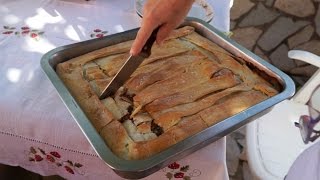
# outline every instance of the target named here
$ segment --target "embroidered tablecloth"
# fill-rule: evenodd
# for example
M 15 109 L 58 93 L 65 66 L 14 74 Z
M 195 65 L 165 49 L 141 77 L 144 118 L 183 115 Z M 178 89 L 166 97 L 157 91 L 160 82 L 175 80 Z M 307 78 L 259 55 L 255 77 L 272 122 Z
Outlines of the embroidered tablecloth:
M 55 89 L 42 71 L 40 65 L 40 59 L 46 52 L 60 46 L 86 40 L 105 36 L 138 27 L 141 22 L 134 9 L 134 0 L 93 0 L 89 1 L 81 0 L 0 0 L 0 130 L 0 163 L 15 166 L 19 166 L 45 176 L 56 175 L 69 179 L 123 179 L 115 174 L 98 156 L 88 142 L 60 99 Z M 216 179 L 228 179 L 225 161 L 225 138 L 222 139 L 198 151 L 179 161 L 175 162 L 145 179 Z M 222 31 L 227 31 L 229 27 L 229 0 L 212 0 L 215 16 L 211 23 Z

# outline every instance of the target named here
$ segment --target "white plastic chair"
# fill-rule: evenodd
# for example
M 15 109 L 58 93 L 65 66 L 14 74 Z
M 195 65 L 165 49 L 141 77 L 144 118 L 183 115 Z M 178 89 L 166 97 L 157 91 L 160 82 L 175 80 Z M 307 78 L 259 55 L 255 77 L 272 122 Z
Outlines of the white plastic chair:
M 295 125 L 294 122 L 298 122 L 301 115 L 309 115 L 308 104 L 319 111 L 320 109 L 320 88 L 317 88 L 316 92 L 313 91 L 320 85 L 320 70 L 319 68 L 316 72 L 300 90 L 295 95 L 292 99 L 284 101 L 278 104 L 267 114 L 247 125 L 246 130 L 247 156 L 250 168 L 255 179 L 270 180 L 283 180 L 292 164 L 301 152 L 316 142 L 305 144 L 303 142 L 299 130 Z M 297 50 L 293 50 L 288 53 L 289 58 L 303 61 L 318 67 L 320 67 L 320 57 L 309 52 Z

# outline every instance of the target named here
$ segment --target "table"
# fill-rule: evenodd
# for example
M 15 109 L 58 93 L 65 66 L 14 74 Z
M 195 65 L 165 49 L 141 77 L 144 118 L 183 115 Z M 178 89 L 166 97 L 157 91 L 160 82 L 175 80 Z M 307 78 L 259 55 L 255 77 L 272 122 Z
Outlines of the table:
M 72 117 L 60 99 L 54 87 L 46 77 L 40 66 L 40 59 L 45 53 L 54 48 L 68 44 L 100 37 L 138 27 L 141 19 L 135 14 L 133 1 L 127 0 L 93 0 L 89 1 L 79 0 L 0 0 L 0 55 L 1 59 L 0 76 L 0 163 L 15 166 L 20 166 L 26 169 L 44 176 L 53 175 L 58 175 L 67 179 L 123 179 L 115 174 L 98 156 L 90 145 Z M 202 149 L 175 163 L 176 166 L 184 167 L 184 177 L 191 179 L 228 179 L 225 160 L 225 138 L 224 138 Z M 230 0 L 213 0 L 209 3 L 214 4 L 215 17 L 211 23 L 222 31 L 228 32 L 229 26 L 229 10 Z M 171 169 L 167 167 L 144 179 L 169 179 L 181 169 Z

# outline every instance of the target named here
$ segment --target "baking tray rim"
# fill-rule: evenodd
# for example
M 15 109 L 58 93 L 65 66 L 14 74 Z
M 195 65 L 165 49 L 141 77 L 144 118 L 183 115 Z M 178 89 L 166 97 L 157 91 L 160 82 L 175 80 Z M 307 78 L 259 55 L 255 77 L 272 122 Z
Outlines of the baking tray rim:
M 49 61 L 59 52 L 89 43 L 97 41 L 97 39 L 90 40 L 63 46 L 53 49 L 44 55 L 41 60 L 41 67 L 54 86 L 63 102 L 88 140 L 102 160 L 115 171 L 133 173 L 135 173 L 149 170 L 154 167 L 163 165 L 163 163 L 169 159 L 173 159 L 178 154 L 188 150 L 188 148 L 193 148 L 201 143 L 195 143 L 194 140 L 199 138 L 203 141 L 207 141 L 211 138 L 219 139 L 230 132 L 226 133 L 226 129 L 237 129 L 239 124 L 246 124 L 245 120 L 266 110 L 278 103 L 293 96 L 295 91 L 294 83 L 290 77 L 272 65 L 263 60 L 259 57 L 229 38 L 221 32 L 216 29 L 212 26 L 201 20 L 194 18 L 189 18 L 184 24 L 191 25 L 194 23 L 207 29 L 216 34 L 226 42 L 232 45 L 242 52 L 266 67 L 282 80 L 283 91 L 276 95 L 251 107 L 212 126 L 207 128 L 200 132 L 183 140 L 163 151 L 146 159 L 140 160 L 128 160 L 122 159 L 113 154 L 96 131 L 84 113 L 79 107 L 80 107 L 53 69 Z M 136 32 L 139 28 L 108 36 L 110 37 L 116 36 L 120 36 L 125 33 L 129 33 Z M 188 145 L 186 149 L 186 144 Z

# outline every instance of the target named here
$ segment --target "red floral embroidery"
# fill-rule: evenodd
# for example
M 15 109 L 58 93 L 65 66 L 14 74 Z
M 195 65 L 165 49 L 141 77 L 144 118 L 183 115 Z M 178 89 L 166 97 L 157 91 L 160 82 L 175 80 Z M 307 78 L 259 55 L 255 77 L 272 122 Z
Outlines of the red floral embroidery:
M 55 159 L 50 155 L 46 155 L 46 159 L 51 162 L 55 162 Z
M 173 169 L 177 169 L 181 166 L 177 163 L 175 162 L 171 164 L 168 166 L 168 168 Z
M 169 167 L 163 169 L 164 172 L 166 172 L 165 177 L 170 180 L 172 179 L 176 179 L 191 180 L 191 178 L 200 176 L 201 175 L 201 171 L 197 169 L 190 171 L 190 169 L 189 165 L 181 166 L 179 163 L 175 162 L 171 164 L 167 166 Z
M 74 174 L 74 171 L 68 166 L 64 166 L 64 167 L 66 170 L 67 171 L 72 174 Z
M 108 32 L 109 31 L 104 31 L 98 28 L 96 29 L 94 29 L 92 33 L 90 35 L 91 38 L 101 38 L 105 36 Z
M 101 34 L 97 34 L 96 36 L 97 38 L 101 38 L 105 35 Z
M 31 35 L 29 35 L 33 38 L 36 38 L 38 35 L 35 33 L 31 33 Z
M 66 161 L 61 160 L 61 156 L 58 152 L 54 151 L 52 151 L 48 153 L 46 153 L 43 149 L 39 148 L 30 147 L 28 155 L 29 155 L 29 161 L 34 162 L 40 162 L 46 159 L 47 161 L 48 162 L 58 166 L 59 167 L 63 167 L 68 173 L 73 174 L 76 172 L 83 175 L 84 173 L 78 168 L 81 168 L 83 165 L 77 162 L 74 162 L 70 160 L 66 160 Z
M 184 173 L 180 172 L 176 173 L 174 175 L 175 178 L 183 178 L 184 177 Z
M 43 35 L 44 33 L 44 31 L 42 31 L 35 29 L 31 29 L 31 28 L 27 26 L 22 26 L 20 29 L 22 30 L 17 30 L 17 28 L 16 27 L 4 26 L 3 25 L 3 30 L 0 30 L 1 33 L 5 35 L 9 35 L 13 34 L 17 36 L 21 35 L 24 36 L 28 36 L 32 38 L 33 39 L 38 40 L 40 35 Z
M 50 152 L 51 155 L 57 158 L 60 158 L 61 157 L 59 153 L 57 152 Z
M 38 162 L 43 160 L 43 158 L 39 155 L 35 155 L 34 157 L 35 161 L 39 161 Z
M 9 34 L 13 33 L 13 31 L 5 31 L 1 34 Z
M 20 28 L 23 30 L 29 30 L 30 28 L 26 26 Z
M 100 32 L 103 30 L 97 29 L 95 29 L 94 32 L 97 32 L 95 33 Z
M 27 34 L 31 32 L 29 30 L 25 30 L 20 33 L 22 34 Z

